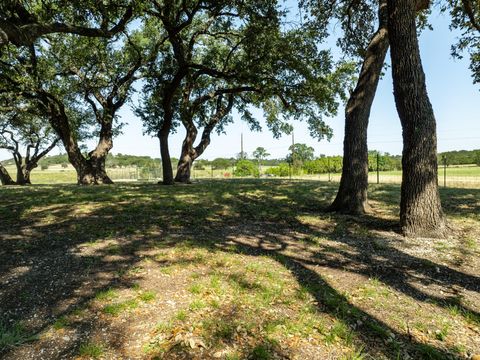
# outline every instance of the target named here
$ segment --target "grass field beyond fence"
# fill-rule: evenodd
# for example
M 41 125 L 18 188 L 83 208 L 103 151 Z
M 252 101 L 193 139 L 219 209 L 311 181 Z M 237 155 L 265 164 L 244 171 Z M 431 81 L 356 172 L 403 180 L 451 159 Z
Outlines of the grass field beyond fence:
M 473 188 L 480 188 L 480 166 L 449 166 L 446 171 L 446 187 Z M 33 183 L 42 184 L 67 184 L 76 182 L 76 174 L 74 170 L 70 165 L 64 169 L 58 165 L 45 170 L 35 169 L 32 173 L 31 179 Z M 158 181 L 161 176 L 161 169 L 151 169 L 131 167 L 129 168 L 110 168 L 106 170 L 114 181 Z M 207 167 L 202 169 L 194 169 L 192 172 L 192 179 L 233 179 L 234 169 L 212 169 Z M 400 184 L 402 179 L 402 171 L 383 171 L 379 173 L 379 184 Z M 325 181 L 340 182 L 341 173 L 332 173 L 330 174 L 321 174 L 294 176 L 291 178 L 298 179 L 307 179 Z M 444 167 L 438 169 L 439 175 L 439 186 L 445 186 Z M 370 172 L 369 177 L 369 183 L 373 184 L 377 183 L 377 172 Z M 6 168 L 13 175 L 15 172 L 15 168 L 10 166 Z M 262 174 L 270 167 L 264 166 L 262 169 Z

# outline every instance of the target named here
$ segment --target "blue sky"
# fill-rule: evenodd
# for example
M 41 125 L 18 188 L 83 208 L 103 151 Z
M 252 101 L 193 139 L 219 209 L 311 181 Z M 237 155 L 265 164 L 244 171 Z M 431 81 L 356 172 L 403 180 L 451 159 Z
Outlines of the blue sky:
M 449 17 L 434 11 L 430 19 L 434 31 L 425 30 L 420 37 L 420 44 L 423 64 L 426 75 L 428 92 L 435 112 L 437 123 L 439 151 L 480 149 L 480 84 L 472 84 L 468 58 L 461 60 L 453 59 L 450 55 L 450 48 L 458 34 L 449 31 Z M 391 76 L 389 68 L 379 85 L 371 114 L 368 136 L 369 140 L 369 149 L 398 154 L 402 152 L 401 128 L 394 102 Z M 244 150 L 250 154 L 259 146 L 264 146 L 273 158 L 285 157 L 292 140 L 289 135 L 277 140 L 266 129 L 262 132 L 250 132 L 247 126 L 237 118 L 226 130 L 228 134 L 219 136 L 213 134 L 211 144 L 202 157 L 208 159 L 219 157 L 231 157 L 240 152 L 240 133 L 244 138 Z M 123 130 L 123 134 L 115 139 L 113 153 L 118 153 L 159 157 L 159 147 L 158 140 L 142 134 L 142 124 L 126 105 L 120 112 L 123 121 L 128 123 Z M 341 155 L 344 129 L 344 108 L 343 103 L 336 117 L 326 119 L 335 132 L 330 142 L 326 140 L 319 142 L 311 138 L 304 123 L 294 123 L 295 141 L 308 144 L 314 148 L 316 154 Z M 171 135 L 170 142 L 171 156 L 178 158 L 184 133 L 180 127 L 176 134 Z M 12 157 L 4 151 L 0 151 L 0 159 Z M 256 115 L 261 118 L 262 114 L 258 111 Z

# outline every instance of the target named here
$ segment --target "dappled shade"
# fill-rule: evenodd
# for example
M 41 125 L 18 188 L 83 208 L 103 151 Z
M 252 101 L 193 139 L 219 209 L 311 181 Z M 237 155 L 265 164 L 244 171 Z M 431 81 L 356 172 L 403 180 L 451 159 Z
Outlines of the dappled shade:
M 478 227 L 480 208 L 480 191 L 451 189 L 442 194 L 449 198 L 446 209 L 452 221 L 463 229 L 447 241 L 427 241 L 404 238 L 399 235 L 395 219 L 399 190 L 397 186 L 378 186 L 371 188 L 371 200 L 378 212 L 375 217 L 355 217 L 318 213 L 320 203 L 326 208 L 336 191 L 333 186 L 315 182 L 240 181 L 202 182 L 188 187 L 160 188 L 154 185 L 119 185 L 106 192 L 99 188 L 81 188 L 69 186 L 0 190 L 3 199 L 0 262 L 2 324 L 12 332 L 16 325 L 21 346 L 1 350 L 11 358 L 27 358 L 40 348 L 52 359 L 96 352 L 119 356 L 152 356 L 156 354 L 169 358 L 220 357 L 236 352 L 240 357 L 268 356 L 316 358 L 361 353 L 377 358 L 390 358 L 407 353 L 416 358 L 458 358 L 479 348 L 477 332 L 480 323 L 478 249 Z

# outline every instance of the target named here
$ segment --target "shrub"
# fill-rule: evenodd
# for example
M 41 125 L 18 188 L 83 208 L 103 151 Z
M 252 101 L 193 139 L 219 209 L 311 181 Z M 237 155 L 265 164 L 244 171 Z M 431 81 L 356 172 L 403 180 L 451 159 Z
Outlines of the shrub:
M 259 171 L 257 165 L 252 162 L 253 161 L 247 160 L 241 160 L 237 162 L 236 167 L 234 173 L 235 176 L 242 177 L 253 176 L 258 177 L 259 175 Z
M 279 166 L 268 168 L 265 173 L 281 177 L 286 177 L 290 176 L 290 174 L 294 175 L 298 175 L 299 174 L 299 170 L 298 168 L 290 167 L 289 164 L 285 163 L 280 163 Z

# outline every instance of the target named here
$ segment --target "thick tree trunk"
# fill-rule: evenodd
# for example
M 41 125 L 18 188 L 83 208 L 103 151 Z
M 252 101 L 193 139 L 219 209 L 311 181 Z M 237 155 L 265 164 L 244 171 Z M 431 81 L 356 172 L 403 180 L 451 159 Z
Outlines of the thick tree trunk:
M 177 170 L 175 178 L 175 182 L 184 183 L 186 184 L 191 183 L 191 168 L 194 160 L 192 156 L 189 154 L 182 155 L 182 156 L 178 163 Z
M 16 185 L 15 181 L 13 180 L 4 166 L 0 163 L 0 181 L 2 185 Z
M 30 166 L 24 164 L 23 166 L 17 167 L 17 178 L 16 183 L 19 185 L 31 185 L 30 176 L 32 168 L 30 168 Z
M 367 130 L 371 108 L 375 95 L 384 62 L 389 45 L 387 26 L 386 0 L 380 2 L 379 15 L 379 28 L 372 38 L 367 48 L 358 82 L 346 106 L 345 119 L 344 152 L 342 173 L 339 190 L 335 199 L 328 210 L 351 214 L 364 214 L 368 209 L 367 195 L 368 187 L 368 159 Z
M 416 29 L 416 4 L 410 0 L 388 0 L 388 26 L 391 48 L 392 72 L 396 106 L 401 122 L 403 130 L 403 150 L 402 165 L 403 171 L 401 192 L 400 219 L 402 230 L 407 236 L 443 236 L 446 229 L 445 220 L 438 191 L 436 123 L 432 106 L 428 97 L 425 81 L 425 75 L 422 67 Z
M 113 145 L 113 135 L 111 129 L 111 124 L 108 123 L 102 127 L 99 141 L 95 149 L 90 153 L 88 158 L 86 161 L 87 167 L 82 168 L 82 172 L 80 175 L 80 184 L 86 185 L 95 184 L 114 184 L 107 174 L 105 165 L 107 156 Z
M 167 131 L 160 131 L 158 136 L 160 143 L 160 148 L 162 163 L 163 180 L 162 183 L 164 185 L 174 185 L 174 179 L 172 166 L 171 159 L 169 151 L 168 139 L 169 135 L 169 127 Z
M 88 159 L 85 158 L 76 144 L 70 143 L 68 147 L 66 145 L 65 147 L 70 162 L 77 172 L 77 184 L 82 185 L 89 185 L 110 184 L 114 183 L 108 176 L 105 169 L 105 162 L 107 153 L 100 155 L 92 156 Z
M 191 169 L 194 161 L 201 156 L 210 143 L 211 142 L 210 135 L 216 125 L 221 118 L 217 115 L 206 125 L 202 133 L 201 139 L 197 146 L 193 147 L 197 136 L 197 129 L 192 125 L 187 128 L 187 133 L 183 143 L 181 157 L 177 169 L 177 173 L 175 181 L 185 183 L 190 183 Z M 225 113 L 227 113 L 231 107 L 229 107 Z
M 113 144 L 111 135 L 110 136 L 103 134 L 106 130 L 102 128 L 99 142 L 95 150 L 90 153 L 88 160 L 82 153 L 75 138 L 72 133 L 67 118 L 60 114 L 51 121 L 52 126 L 60 138 L 67 153 L 69 161 L 75 169 L 77 174 L 77 185 L 88 185 L 111 184 L 113 183 L 106 173 L 105 166 L 106 157 Z M 109 132 L 111 134 L 111 126 Z
M 86 160 L 86 164 L 77 169 L 77 180 L 79 185 L 92 185 L 109 184 L 113 184 L 113 181 L 109 177 L 106 172 L 105 166 L 106 154 L 105 156 L 97 157 Z

